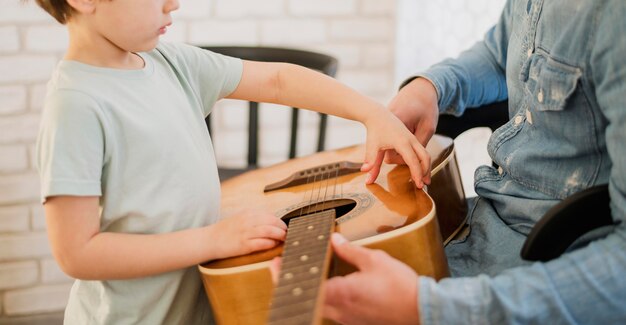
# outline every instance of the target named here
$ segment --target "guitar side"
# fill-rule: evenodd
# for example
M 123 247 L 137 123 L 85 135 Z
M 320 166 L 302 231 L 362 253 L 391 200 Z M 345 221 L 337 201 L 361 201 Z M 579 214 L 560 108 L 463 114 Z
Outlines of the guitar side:
M 237 260 L 222 261 L 206 264 L 199 267 L 205 288 L 213 309 L 217 324 L 262 324 L 267 320 L 268 308 L 274 287 L 269 269 L 270 260 L 282 252 L 281 247 L 252 256 L 241 257 Z M 420 195 L 427 207 L 431 208 L 429 213 L 418 221 L 397 229 L 381 234 L 353 241 L 354 244 L 374 249 L 380 249 L 410 266 L 420 274 L 426 275 L 439 279 L 449 275 L 447 263 L 443 249 L 442 241 L 432 199 L 422 191 Z M 335 258 L 330 275 L 344 275 L 353 272 L 353 267 L 339 259 Z

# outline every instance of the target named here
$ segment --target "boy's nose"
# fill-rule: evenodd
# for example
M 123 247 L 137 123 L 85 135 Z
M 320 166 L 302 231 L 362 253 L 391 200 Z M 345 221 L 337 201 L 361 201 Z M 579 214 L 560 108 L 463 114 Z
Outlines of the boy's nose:
M 164 8 L 164 12 L 167 13 L 177 10 L 179 7 L 179 1 L 177 0 L 168 0 L 165 5 Z

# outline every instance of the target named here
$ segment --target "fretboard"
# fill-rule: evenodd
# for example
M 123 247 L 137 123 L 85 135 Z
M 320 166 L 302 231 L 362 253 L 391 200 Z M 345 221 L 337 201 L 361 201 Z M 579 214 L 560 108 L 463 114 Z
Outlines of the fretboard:
M 335 210 L 329 210 L 292 219 L 289 224 L 278 282 L 273 294 L 268 324 L 304 324 L 319 324 L 321 320 L 320 310 L 322 302 L 321 284 L 327 278 L 331 255 L 330 246 L 330 234 L 334 231 L 335 219 Z

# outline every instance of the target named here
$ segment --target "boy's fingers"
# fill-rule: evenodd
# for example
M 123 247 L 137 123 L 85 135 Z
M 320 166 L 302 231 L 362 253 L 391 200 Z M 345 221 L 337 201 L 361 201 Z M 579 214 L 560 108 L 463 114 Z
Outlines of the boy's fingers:
M 417 154 L 412 147 L 408 148 L 403 148 L 401 151 L 397 149 L 409 168 L 413 180 L 418 188 L 423 188 L 423 182 L 422 178 L 424 174 L 422 172 L 422 164 L 419 159 Z M 429 164 L 429 160 L 425 163 Z
M 379 151 L 374 162 L 367 165 L 368 173 L 368 177 L 366 181 L 366 184 L 371 184 L 375 181 L 378 176 L 380 172 L 381 166 L 384 159 L 384 151 Z
M 423 176 L 422 179 L 426 184 L 430 184 L 431 180 L 431 174 L 430 176 L 431 168 L 431 158 L 427 151 L 418 143 L 417 143 L 412 146 L 419 158 Z

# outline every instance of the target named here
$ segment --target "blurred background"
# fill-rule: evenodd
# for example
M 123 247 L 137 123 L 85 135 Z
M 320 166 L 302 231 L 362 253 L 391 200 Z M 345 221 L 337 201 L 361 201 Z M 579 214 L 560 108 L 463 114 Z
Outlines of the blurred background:
M 162 39 L 166 41 L 184 42 L 196 45 L 245 45 L 283 47 L 311 50 L 334 56 L 340 61 L 336 79 L 386 105 L 404 79 L 447 57 L 452 57 L 482 38 L 485 31 L 496 22 L 505 0 L 184 0 L 180 0 L 180 10 L 174 13 L 174 23 Z M 0 324 L 53 324 L 59 321 L 73 280 L 61 272 L 51 255 L 47 241 L 45 220 L 39 198 L 39 181 L 34 162 L 34 149 L 47 81 L 56 64 L 63 56 L 68 40 L 65 29 L 34 4 L 34 0 L 0 0 Z M 247 111 L 244 103 L 225 99 L 218 103 L 214 112 L 212 134 L 219 166 L 243 167 L 246 157 Z M 263 105 L 260 112 L 260 165 L 264 166 L 286 160 L 290 110 L 272 105 Z M 473 195 L 473 170 L 477 165 L 490 163 L 485 151 L 488 129 L 475 129 L 457 138 L 457 150 L 467 196 Z M 330 117 L 325 145 L 328 150 L 364 142 L 365 130 L 359 123 Z M 298 156 L 315 153 L 318 114 L 302 112 L 299 130 Z

